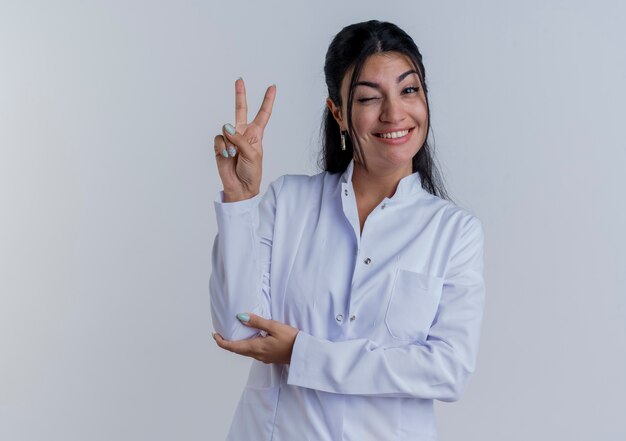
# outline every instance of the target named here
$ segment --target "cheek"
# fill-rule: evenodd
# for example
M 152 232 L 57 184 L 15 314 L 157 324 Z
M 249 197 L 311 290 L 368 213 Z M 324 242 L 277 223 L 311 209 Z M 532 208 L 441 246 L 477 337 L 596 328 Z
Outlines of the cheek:
M 363 138 L 367 137 L 372 129 L 376 123 L 377 113 L 375 110 L 367 108 L 362 108 L 357 111 L 353 111 L 352 119 L 354 127 L 356 131 L 359 138 Z
M 428 111 L 426 103 L 422 101 L 416 110 L 416 119 L 422 124 L 427 125 L 428 123 Z
M 421 101 L 413 106 L 409 112 L 415 121 L 422 125 L 426 125 L 428 122 L 428 116 L 427 107 L 425 102 Z

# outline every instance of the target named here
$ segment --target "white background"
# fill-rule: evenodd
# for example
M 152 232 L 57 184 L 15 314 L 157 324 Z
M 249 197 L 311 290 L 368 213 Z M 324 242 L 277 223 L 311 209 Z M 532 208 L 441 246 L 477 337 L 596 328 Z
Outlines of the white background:
M 213 156 L 213 136 L 234 117 L 234 80 L 241 75 L 247 81 L 250 108 L 256 111 L 266 87 L 275 82 L 279 90 L 265 141 L 264 186 L 283 173 L 315 173 L 324 95 L 323 56 L 333 36 L 345 25 L 373 18 L 392 21 L 412 35 L 423 53 L 430 93 L 435 145 L 451 197 L 482 220 L 486 233 L 487 306 L 477 370 L 459 403 L 436 403 L 441 441 L 588 440 L 618 441 L 626 439 L 623 400 L 626 390 L 626 239 L 624 109 L 626 98 L 625 4 L 621 2 L 555 1 L 246 2 L 173 1 L 0 1 L 0 440 L 223 440 L 248 371 L 249 360 L 219 350 L 212 340 L 208 295 L 211 247 L 216 230 L 212 201 L 220 187 Z

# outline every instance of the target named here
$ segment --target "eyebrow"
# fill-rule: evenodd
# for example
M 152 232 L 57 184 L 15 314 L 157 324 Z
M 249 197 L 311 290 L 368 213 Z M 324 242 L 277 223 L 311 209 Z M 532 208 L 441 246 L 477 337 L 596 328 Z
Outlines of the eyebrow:
M 360 85 L 365 86 L 366 86 L 373 88 L 378 89 L 381 87 L 378 83 L 366 81 L 360 81 L 355 83 L 355 87 Z M 399 83 L 409 75 L 412 74 L 418 74 L 416 70 L 409 70 L 397 77 L 397 83 Z

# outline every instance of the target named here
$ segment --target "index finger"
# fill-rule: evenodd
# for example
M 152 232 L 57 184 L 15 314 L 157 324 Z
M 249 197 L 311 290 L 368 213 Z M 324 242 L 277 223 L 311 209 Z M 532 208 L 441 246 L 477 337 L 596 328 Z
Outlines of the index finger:
M 238 78 L 235 83 L 235 129 L 243 128 L 244 130 L 247 123 L 247 110 L 248 112 L 246 95 L 245 84 L 242 78 Z
M 271 85 L 267 90 L 264 97 L 261 107 L 254 120 L 254 123 L 258 125 L 263 129 L 264 129 L 268 122 L 271 114 L 276 93 L 276 85 Z

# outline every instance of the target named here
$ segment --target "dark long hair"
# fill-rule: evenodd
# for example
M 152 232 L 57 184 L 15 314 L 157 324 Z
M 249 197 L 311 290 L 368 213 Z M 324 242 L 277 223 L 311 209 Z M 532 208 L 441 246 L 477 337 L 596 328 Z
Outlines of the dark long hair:
M 401 29 L 392 23 L 373 20 L 365 22 L 357 23 L 343 28 L 333 39 L 326 54 L 324 70 L 329 97 L 338 107 L 342 107 L 341 90 L 342 80 L 350 68 L 354 66 L 348 89 L 347 116 L 348 136 L 346 136 L 346 151 L 340 149 L 340 128 L 329 109 L 325 109 L 322 125 L 323 147 L 320 157 L 320 166 L 323 170 L 333 173 L 344 172 L 354 156 L 367 168 L 366 161 L 357 137 L 354 137 L 355 143 L 349 134 L 354 133 L 352 118 L 353 92 L 354 86 L 358 80 L 363 66 L 367 58 L 374 54 L 386 52 L 396 52 L 406 55 L 411 61 L 418 74 L 426 99 L 428 115 L 428 125 L 424 143 L 412 160 L 412 170 L 420 174 L 422 187 L 430 193 L 445 199 L 449 199 L 440 174 L 436 166 L 428 141 L 430 130 L 430 110 L 422 56 L 412 38 Z

